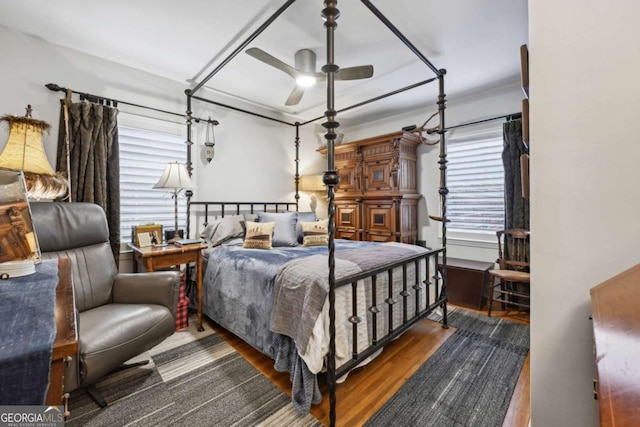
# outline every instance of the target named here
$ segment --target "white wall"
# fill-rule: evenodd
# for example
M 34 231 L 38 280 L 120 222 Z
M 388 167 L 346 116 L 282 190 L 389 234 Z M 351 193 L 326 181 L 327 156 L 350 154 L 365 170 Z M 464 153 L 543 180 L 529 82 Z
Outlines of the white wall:
M 445 113 L 446 127 L 454 125 L 519 112 L 521 108 L 522 91 L 518 84 L 514 83 L 503 87 L 460 98 L 449 94 Z M 438 193 L 440 174 L 438 162 L 439 158 L 439 145 L 433 146 L 422 145 L 418 149 L 418 191 L 424 196 L 419 203 L 419 239 L 426 240 L 429 247 L 440 247 L 440 223 L 429 219 L 428 215 L 440 215 L 440 199 Z M 421 126 L 431 114 L 437 111 L 436 100 L 434 97 L 433 107 L 425 110 L 404 113 L 356 127 L 340 129 L 345 135 L 345 142 L 357 140 L 373 136 L 400 131 L 402 127 L 409 125 Z M 449 239 L 447 256 L 491 262 L 497 259 L 497 249 L 495 245 L 473 246 Z M 437 125 L 439 119 L 435 116 L 426 126 L 430 127 Z M 467 127 L 464 131 L 473 131 L 474 127 Z M 500 126 L 501 121 L 495 121 L 494 126 Z
M 3 83 L 0 99 L 0 114 L 24 115 L 26 104 L 32 104 L 34 117 L 52 124 L 52 131 L 42 139 L 51 164 L 55 167 L 55 162 L 61 93 L 51 92 L 43 86 L 50 82 L 77 90 L 183 114 L 186 110 L 185 83 L 176 82 L 76 51 L 47 43 L 39 39 L 16 33 L 0 27 L 0 55 L 3 65 L 0 69 L 0 78 Z M 193 101 L 193 115 L 205 118 L 210 115 L 221 123 L 215 128 L 216 154 L 214 160 L 206 167 L 201 159 L 198 145 L 193 147 L 193 164 L 197 186 L 194 200 L 271 201 L 294 200 L 295 146 L 295 127 L 285 125 L 197 101 Z M 300 128 L 300 174 L 323 171 L 321 156 L 316 153 L 317 143 L 314 124 Z M 125 111 L 157 117 L 184 124 L 183 118 L 158 114 L 120 104 L 121 121 L 129 123 L 149 120 L 137 120 Z M 243 105 L 204 91 L 197 94 L 224 103 L 231 104 L 267 115 L 273 114 L 252 106 Z M 204 125 L 194 125 L 194 142 L 202 142 L 205 134 Z M 8 128 L 3 125 L 0 129 L 0 150 L 5 146 Z M 309 195 L 303 194 L 300 199 L 301 206 L 308 206 Z
M 640 27 L 636 24 L 640 11 L 640 3 L 629 1 L 612 2 L 568 0 L 563 2 L 529 2 L 529 21 L 531 141 L 531 214 L 532 248 L 531 371 L 532 421 L 533 427 L 588 426 L 596 424 L 591 381 L 593 377 L 592 328 L 589 288 L 639 262 L 640 220 L 640 199 L 637 185 L 640 180 L 640 156 L 638 108 L 640 93 Z

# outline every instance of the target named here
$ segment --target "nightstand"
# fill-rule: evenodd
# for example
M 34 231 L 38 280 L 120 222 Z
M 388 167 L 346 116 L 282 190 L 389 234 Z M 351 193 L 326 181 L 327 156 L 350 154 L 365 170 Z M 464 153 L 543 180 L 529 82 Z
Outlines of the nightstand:
M 191 244 L 193 245 L 179 246 L 170 244 L 166 246 L 158 247 L 151 246 L 141 248 L 129 243 L 129 246 L 133 251 L 133 271 L 138 273 L 138 265 L 141 264 L 145 266 L 147 271 L 151 272 L 157 269 L 192 263 L 196 264 L 197 315 L 197 327 L 198 331 L 203 331 L 202 320 L 202 259 L 201 250 L 209 247 L 203 243 Z

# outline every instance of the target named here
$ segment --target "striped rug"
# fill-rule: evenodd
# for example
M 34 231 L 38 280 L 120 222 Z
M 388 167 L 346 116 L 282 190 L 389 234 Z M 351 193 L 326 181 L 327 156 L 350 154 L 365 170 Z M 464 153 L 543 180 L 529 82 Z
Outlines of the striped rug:
M 458 329 L 445 342 L 374 415 L 364 426 L 371 427 L 402 426 L 461 427 L 502 427 L 521 368 L 529 350 L 529 326 L 459 309 L 449 310 L 448 323 Z M 429 318 L 440 322 L 440 317 L 434 314 Z
M 301 427 L 322 425 L 313 416 L 299 414 L 292 406 L 290 397 L 281 391 L 212 330 L 205 326 L 205 332 L 197 332 L 193 320 L 186 330 L 178 332 L 151 350 L 132 361 L 149 359 L 150 363 L 144 366 L 131 368 L 112 374 L 96 385 L 109 404 L 102 410 L 82 389 L 72 393 L 69 405 L 71 413 L 67 426 L 226 426 L 282 426 Z

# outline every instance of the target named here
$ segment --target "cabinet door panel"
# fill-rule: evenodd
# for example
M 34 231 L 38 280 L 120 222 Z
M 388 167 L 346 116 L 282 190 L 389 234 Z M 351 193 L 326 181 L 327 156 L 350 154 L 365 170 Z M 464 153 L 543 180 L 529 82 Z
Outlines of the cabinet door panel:
M 378 161 L 365 163 L 365 189 L 367 192 L 386 191 L 391 191 L 393 187 L 392 188 L 390 169 L 390 160 L 382 160 Z
M 336 228 L 340 228 L 343 229 L 347 228 L 351 228 L 355 229 L 359 227 L 359 211 L 358 206 L 355 202 L 348 204 L 336 203 L 335 207 L 336 209 Z
M 387 203 L 389 204 L 364 204 L 364 219 L 365 239 L 373 241 L 387 241 L 394 240 L 395 220 L 395 212 L 393 204 Z
M 340 179 L 338 186 L 336 188 L 336 193 L 340 193 L 355 192 L 359 190 L 359 179 L 356 175 L 356 167 L 354 163 L 350 162 L 349 163 L 337 164 L 336 166 Z

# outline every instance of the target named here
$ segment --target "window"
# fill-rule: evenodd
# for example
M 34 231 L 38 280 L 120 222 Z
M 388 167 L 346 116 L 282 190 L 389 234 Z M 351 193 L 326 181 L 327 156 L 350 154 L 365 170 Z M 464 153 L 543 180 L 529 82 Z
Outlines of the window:
M 494 126 L 491 130 L 459 137 L 453 136 L 448 140 L 447 165 L 447 186 L 449 190 L 446 202 L 448 223 L 446 228 L 452 231 L 452 237 L 465 238 L 473 240 L 495 241 L 495 231 L 504 228 L 504 171 L 501 157 L 503 144 L 501 129 Z
M 130 242 L 132 226 L 140 225 L 147 222 L 160 223 L 166 228 L 173 229 L 175 224 L 174 203 L 171 192 L 151 189 L 161 177 L 167 163 L 177 161 L 186 163 L 186 152 L 185 137 L 177 133 L 172 133 L 161 131 L 151 131 L 140 128 L 118 125 L 120 154 L 121 230 L 121 242 Z M 179 228 L 186 229 L 186 197 L 178 196 L 178 212 Z

